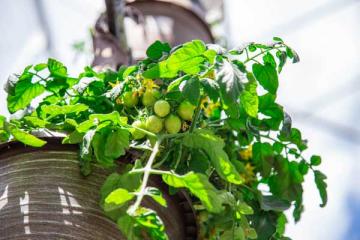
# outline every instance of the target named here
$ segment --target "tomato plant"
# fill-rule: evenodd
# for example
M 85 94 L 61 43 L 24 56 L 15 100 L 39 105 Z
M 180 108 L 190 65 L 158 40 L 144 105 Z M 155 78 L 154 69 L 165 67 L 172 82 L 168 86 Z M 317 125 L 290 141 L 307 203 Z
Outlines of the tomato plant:
M 302 199 L 304 176 L 312 171 L 322 202 L 320 207 L 326 206 L 327 198 L 325 176 L 318 168 L 321 162 L 320 156 L 314 155 L 308 158 L 303 154 L 308 146 L 299 129 L 293 127 L 290 117 L 276 99 L 279 83 L 278 76 L 287 61 L 299 62 L 298 55 L 279 38 L 274 38 L 274 43 L 268 44 L 250 43 L 229 51 L 217 45 L 205 45 L 202 41 L 196 40 L 181 45 L 171 50 L 161 47 L 167 45 L 158 42 L 150 47 L 147 58 L 133 66 L 122 67 L 117 71 L 110 70 L 98 72 L 87 66 L 78 77 L 70 77 L 66 67 L 57 60 L 49 59 L 47 63 L 28 66 L 22 73 L 11 77 L 7 85 L 9 113 L 23 111 L 22 117 L 9 120 L 0 116 L 0 142 L 16 140 L 35 147 L 42 147 L 46 142 L 30 133 L 35 130 L 59 131 L 66 134 L 63 144 L 80 144 L 80 164 L 83 175 L 91 174 L 92 163 L 96 162 L 107 168 L 113 167 L 118 159 L 131 147 L 141 152 L 139 159 L 134 159 L 127 167 L 125 172 L 114 173 L 108 177 L 101 191 L 101 205 L 107 215 L 116 221 L 121 231 L 132 240 L 142 239 L 144 233 L 153 239 L 167 239 L 162 221 L 155 212 L 140 205 L 146 195 L 166 208 L 166 202 L 159 190 L 148 186 L 149 176 L 160 175 L 165 183 L 174 191 L 181 188 L 187 189 L 194 199 L 194 205 L 199 217 L 200 239 L 290 239 L 284 236 L 287 219 L 284 213 L 292 207 L 294 220 L 299 221 L 304 208 Z

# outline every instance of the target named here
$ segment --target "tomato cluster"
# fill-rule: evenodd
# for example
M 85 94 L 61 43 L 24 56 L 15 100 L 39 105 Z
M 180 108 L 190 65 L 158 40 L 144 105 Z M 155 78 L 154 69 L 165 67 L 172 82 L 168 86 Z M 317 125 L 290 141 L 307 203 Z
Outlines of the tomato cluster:
M 143 107 L 149 109 L 149 115 L 145 117 L 141 116 L 137 119 L 133 121 L 132 125 L 134 128 L 132 132 L 132 137 L 136 140 L 143 139 L 146 135 L 141 129 L 157 134 L 163 131 L 169 134 L 175 134 L 181 131 L 184 122 L 192 120 L 196 107 L 186 100 L 182 102 L 177 106 L 162 98 L 161 92 L 155 89 L 145 90 L 140 97 L 139 91 L 128 91 L 122 94 L 121 99 L 121 103 L 125 108 L 130 109 L 142 106 Z M 141 99 L 141 104 L 139 103 Z

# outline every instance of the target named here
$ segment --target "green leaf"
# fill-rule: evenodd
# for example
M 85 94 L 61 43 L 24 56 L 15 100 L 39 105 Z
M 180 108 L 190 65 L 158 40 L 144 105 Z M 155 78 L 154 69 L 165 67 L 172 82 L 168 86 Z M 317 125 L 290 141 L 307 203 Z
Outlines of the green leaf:
M 24 121 L 28 126 L 36 128 L 45 128 L 45 127 L 48 123 L 48 122 L 35 116 L 26 116 L 22 119 L 24 119 Z
M 105 201 L 105 207 L 104 205 L 105 211 L 110 211 L 115 208 L 121 207 L 124 204 L 131 200 L 135 197 L 135 194 L 131 193 L 125 189 L 121 188 L 118 188 L 110 193 L 106 198 Z
M 273 94 L 276 94 L 278 87 L 279 83 L 278 82 L 278 77 L 275 67 L 267 63 L 264 65 L 256 63 L 252 65 L 252 70 L 256 78 L 259 82 L 262 87 L 266 90 Z
M 45 63 L 41 63 L 39 64 L 38 64 L 33 67 L 36 72 L 42 71 L 43 69 L 47 68 L 47 64 Z
M 104 144 L 107 140 L 110 133 L 110 129 L 108 127 L 104 127 L 103 129 L 97 131 L 95 135 L 93 137 L 91 144 L 94 150 L 94 154 L 98 163 L 105 167 L 113 167 L 114 165 L 114 158 L 111 156 L 106 155 L 105 152 L 108 147 L 111 147 Z
M 289 201 L 283 200 L 278 198 L 271 195 L 263 196 L 262 194 L 259 198 L 261 209 L 263 209 L 265 211 L 272 211 L 281 212 L 285 211 L 290 208 L 291 204 Z
M 210 131 L 201 129 L 197 129 L 192 133 L 186 135 L 183 139 L 183 144 L 188 147 L 193 148 L 201 149 L 207 154 L 209 158 L 211 163 L 221 178 L 229 182 L 236 184 L 241 184 L 243 181 L 243 179 L 237 171 L 236 169 L 229 159 L 227 154 L 223 149 L 225 145 L 224 141 L 222 139 L 215 135 Z
M 34 98 L 42 94 L 45 90 L 44 86 L 39 83 L 32 83 L 31 78 L 29 79 L 21 80 L 16 83 L 15 88 L 13 94 L 9 94 L 7 98 L 8 109 L 10 113 L 14 113 L 19 110 L 28 107 Z
M 327 203 L 327 183 L 324 181 L 327 179 L 326 175 L 321 172 L 322 171 L 316 170 L 314 172 L 315 182 L 321 198 L 322 202 L 320 205 L 320 207 L 325 207 Z
M 76 130 L 74 131 L 63 139 L 62 142 L 62 144 L 74 144 L 81 143 L 83 140 L 84 135 L 85 135 L 84 133 L 80 133 Z
M 5 128 L 6 123 L 7 125 L 6 121 L 6 117 L 5 117 L 1 115 L 0 116 L 0 143 L 3 143 L 8 141 L 10 137 L 9 132 L 8 134 L 7 130 L 4 130 Z
M 200 83 L 198 78 L 190 78 L 190 79 L 186 81 L 185 85 L 182 91 L 183 96 L 192 104 L 195 106 L 199 104 L 198 103 L 200 98 Z
M 142 207 L 140 207 L 137 211 L 135 217 L 137 223 L 146 230 L 150 237 L 150 239 L 163 240 L 168 240 L 168 238 L 165 231 L 165 227 L 163 223 L 155 211 Z
M 245 86 L 245 90 L 243 91 L 242 92 L 240 96 L 240 102 L 248 115 L 252 117 L 257 117 L 258 110 L 259 106 L 259 101 L 257 93 L 257 83 L 254 81 L 249 81 Z
M 60 62 L 54 59 L 49 58 L 47 63 L 49 71 L 50 72 L 52 76 L 61 77 L 67 77 L 67 70 L 65 66 Z
M 285 232 L 285 227 L 287 222 L 288 222 L 286 217 L 285 214 L 281 213 L 277 220 L 276 231 L 276 232 L 278 236 L 282 236 Z
M 18 141 L 19 141 L 27 145 L 35 147 L 41 147 L 45 145 L 46 143 L 46 141 L 40 139 L 18 128 L 14 125 L 10 124 L 9 123 L 6 127 L 11 135 Z
M 222 64 L 216 75 L 217 80 L 219 84 L 221 92 L 221 96 L 223 100 L 226 105 L 231 105 L 237 102 L 241 91 L 244 89 L 244 82 L 246 78 L 246 76 L 239 70 L 237 66 L 230 62 L 224 59 Z
M 152 44 L 150 45 L 146 51 L 147 56 L 151 59 L 153 60 L 157 60 L 161 58 L 164 52 L 167 53 L 169 53 L 171 49 L 170 45 L 167 43 L 162 43 L 162 42 L 157 40 Z
M 312 166 L 319 166 L 321 163 L 321 157 L 317 155 L 312 155 L 310 161 Z
M 166 60 L 164 60 L 154 65 L 142 73 L 143 77 L 151 79 L 162 78 L 173 78 L 177 76 L 177 71 L 173 69 L 169 69 Z
M 181 77 L 176 79 L 169 84 L 167 88 L 168 93 L 169 92 L 174 90 L 178 90 L 181 83 L 184 81 L 189 79 L 189 76 L 187 75 L 185 75 Z
M 204 90 L 211 100 L 215 102 L 218 100 L 219 96 L 219 92 L 220 88 L 217 82 L 216 81 L 209 78 L 203 78 L 202 80 L 201 78 L 201 83 L 204 89 Z
M 252 149 L 253 155 L 253 159 L 256 166 L 259 170 L 261 174 L 263 177 L 267 177 L 270 175 L 274 160 L 273 153 L 273 149 L 270 143 L 266 143 L 256 142 L 253 145 Z
M 105 156 L 115 159 L 125 154 L 125 150 L 129 147 L 129 131 L 126 129 L 117 128 L 109 134 L 106 140 L 105 144 L 105 148 L 104 152 Z
M 82 174 L 86 176 L 90 174 L 91 170 L 91 164 L 93 154 L 93 150 L 91 146 L 91 143 L 96 132 L 96 130 L 94 129 L 90 129 L 92 130 L 87 131 L 85 135 L 83 137 L 83 141 L 81 142 L 80 149 L 80 167 Z
M 268 64 L 275 68 L 275 70 L 277 65 L 275 59 L 271 53 L 267 52 L 263 57 L 264 64 Z
M 145 194 L 151 197 L 151 198 L 162 206 L 165 207 L 167 207 L 167 203 L 160 190 L 154 187 L 147 187 L 145 191 L 146 192 Z
M 220 196 L 220 192 L 209 182 L 207 176 L 199 173 L 190 172 L 181 176 L 174 173 L 170 174 L 163 174 L 162 177 L 165 183 L 166 183 L 170 186 L 177 188 L 186 188 L 194 195 L 199 199 L 209 212 L 215 213 L 219 213 L 223 210 L 222 201 Z
M 120 112 L 114 111 L 112 113 L 106 114 L 92 114 L 89 116 L 89 120 L 80 123 L 76 129 L 79 133 L 81 133 L 85 132 L 91 128 L 99 124 L 100 123 L 107 121 L 111 122 L 113 125 L 117 125 L 122 126 L 127 124 L 127 117 L 121 117 L 119 113 Z
M 136 236 L 136 226 L 135 228 L 136 221 L 133 217 L 126 214 L 124 214 L 120 216 L 117 221 L 117 225 L 120 230 L 123 234 L 123 235 L 127 237 L 128 240 L 139 240 L 141 239 Z
M 74 105 L 65 105 L 61 106 L 57 105 L 43 105 L 41 108 L 41 114 L 42 118 L 46 118 L 48 119 L 53 118 L 60 115 L 79 114 L 80 112 L 87 111 L 89 108 L 90 107 L 84 104 L 76 104 Z
M 252 208 L 247 204 L 244 202 L 238 202 L 236 208 L 239 213 L 239 214 L 244 215 L 252 215 L 254 212 Z
M 205 44 L 200 40 L 194 40 L 191 42 L 185 43 L 179 48 L 171 54 L 167 60 L 167 66 L 171 72 L 175 72 L 182 71 L 188 74 L 196 74 L 201 71 L 200 64 L 206 60 L 202 55 L 206 50 Z

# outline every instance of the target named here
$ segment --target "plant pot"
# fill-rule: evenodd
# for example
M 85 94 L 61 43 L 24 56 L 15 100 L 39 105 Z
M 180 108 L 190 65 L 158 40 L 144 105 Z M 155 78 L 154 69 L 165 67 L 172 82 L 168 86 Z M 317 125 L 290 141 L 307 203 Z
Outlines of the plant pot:
M 99 205 L 99 189 L 109 173 L 101 167 L 95 166 L 91 175 L 87 177 L 81 175 L 78 164 L 78 145 L 62 145 L 59 138 L 47 138 L 48 143 L 43 148 L 35 148 L 27 147 L 20 143 L 14 142 L 0 145 L 0 240 L 9 239 L 13 240 L 22 239 L 66 239 L 87 240 L 126 239 L 117 228 L 116 224 L 104 215 Z M 168 204 L 167 208 L 162 207 L 148 198 L 144 198 L 143 205 L 157 211 L 164 223 L 170 240 L 197 239 L 197 229 L 195 215 L 189 197 L 181 191 L 171 197 L 167 192 L 167 186 L 155 178 L 151 180 L 151 185 L 157 187 L 163 191 Z

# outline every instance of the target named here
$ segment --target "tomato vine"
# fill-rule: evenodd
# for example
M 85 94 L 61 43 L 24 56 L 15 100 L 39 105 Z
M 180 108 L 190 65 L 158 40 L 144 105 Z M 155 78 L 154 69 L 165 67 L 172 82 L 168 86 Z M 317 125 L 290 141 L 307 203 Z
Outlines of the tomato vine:
M 98 72 L 87 66 L 78 77 L 71 77 L 63 64 L 51 58 L 45 63 L 29 66 L 19 75 L 10 76 L 6 89 L 8 93 L 7 103 L 9 112 L 18 114 L 9 120 L 0 115 L 0 142 L 16 140 L 35 147 L 42 147 L 46 142 L 31 133 L 35 131 L 52 131 L 64 134 L 63 144 L 80 144 L 81 170 L 84 175 L 91 174 L 92 164 L 97 163 L 114 171 L 105 182 L 101 191 L 101 205 L 107 215 L 117 223 L 121 231 L 131 240 L 142 239 L 143 234 L 153 239 L 167 239 L 165 228 L 161 220 L 154 211 L 141 206 L 143 198 L 147 196 L 166 208 L 166 202 L 159 189 L 149 186 L 148 182 L 151 175 L 160 175 L 165 183 L 173 190 L 185 188 L 193 197 L 200 225 L 200 239 L 290 239 L 284 236 L 287 220 L 284 214 L 292 205 L 294 219 L 298 222 L 304 209 L 302 200 L 304 176 L 311 170 L 322 201 L 321 206 L 325 206 L 327 201 L 325 175 L 317 169 L 321 162 L 320 156 L 314 155 L 307 160 L 303 153 L 307 148 L 307 143 L 298 129 L 293 127 L 290 117 L 275 99 L 279 85 L 278 75 L 287 61 L 298 62 L 299 56 L 279 38 L 275 38 L 272 44 L 248 43 L 239 48 L 228 51 L 217 45 L 206 45 L 201 41 L 195 40 L 170 49 L 168 44 L 157 41 L 146 50 L 149 57 L 132 66 L 123 66 L 117 71 L 109 70 Z M 117 160 L 131 149 L 142 153 L 128 163 L 120 173 L 117 167 Z

